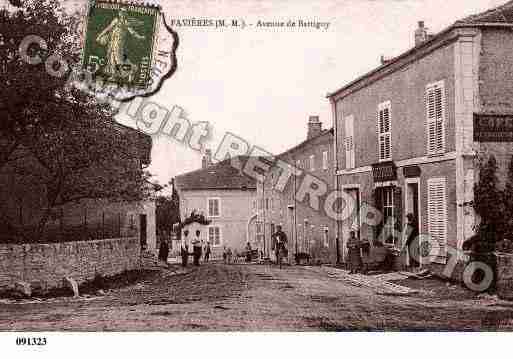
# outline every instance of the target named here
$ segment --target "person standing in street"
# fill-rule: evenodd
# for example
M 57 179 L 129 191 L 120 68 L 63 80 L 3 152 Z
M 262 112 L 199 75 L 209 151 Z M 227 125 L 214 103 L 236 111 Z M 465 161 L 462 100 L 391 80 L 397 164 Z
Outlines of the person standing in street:
M 251 252 L 252 254 L 252 248 L 250 242 L 247 242 L 246 249 L 246 262 L 251 262 L 252 258 Z
M 360 269 L 362 264 L 361 249 L 360 243 L 356 235 L 355 231 L 350 231 L 350 237 L 347 243 L 349 262 L 349 267 L 350 271 L 349 274 L 353 274 L 358 272 Z
M 287 236 L 282 230 L 282 226 L 278 224 L 277 229 L 277 231 L 275 232 L 273 236 L 274 244 L 274 250 L 276 255 L 276 259 L 277 261 L 279 256 L 282 258 L 288 258 L 287 241 L 288 241 Z
M 210 243 L 208 240 L 205 247 L 205 250 L 204 261 L 206 264 L 209 260 L 209 259 L 211 252 L 211 248 Z
M 165 237 L 161 239 L 158 256 L 159 260 L 160 261 L 167 265 L 168 263 L 167 264 L 169 253 L 169 247 L 167 239 Z
M 403 231 L 405 237 L 403 240 L 406 259 L 405 263 L 407 267 L 419 267 L 419 260 L 420 256 L 419 245 L 419 241 L 417 238 L 419 234 L 417 223 L 417 221 L 413 213 L 407 213 L 407 222 Z
M 196 230 L 196 237 L 193 242 L 193 247 L 194 265 L 199 267 L 200 263 L 200 259 L 202 255 L 202 244 L 200 238 L 200 234 L 201 234 L 200 230 Z
M 182 266 L 185 267 L 187 266 L 188 259 L 189 253 L 188 237 L 189 231 L 187 230 L 186 229 L 183 233 L 183 238 L 181 242 L 181 251 L 180 249 L 182 260 Z

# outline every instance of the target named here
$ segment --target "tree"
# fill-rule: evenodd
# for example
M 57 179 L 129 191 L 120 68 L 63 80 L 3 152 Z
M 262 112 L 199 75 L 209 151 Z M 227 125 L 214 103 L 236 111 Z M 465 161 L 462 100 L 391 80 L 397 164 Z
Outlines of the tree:
M 37 183 L 45 200 L 44 207 L 35 236 L 41 236 L 54 208 L 85 199 L 106 199 L 120 201 L 137 201 L 147 198 L 149 191 L 148 181 L 149 175 L 141 165 L 151 148 L 151 138 L 136 131 L 117 124 L 113 118 L 114 112 L 108 105 L 98 103 L 95 98 L 71 87 L 66 86 L 66 76 L 56 77 L 49 75 L 44 64 L 34 65 L 27 64 L 18 54 L 18 47 L 25 36 L 36 34 L 48 43 L 48 54 L 60 54 L 69 64 L 79 60 L 76 19 L 66 14 L 56 0 L 32 0 L 23 2 L 22 8 L 13 13 L 0 10 L 0 83 L 6 83 L 0 95 L 0 170 L 8 168 L 11 174 Z M 20 152 L 37 160 L 38 166 L 30 166 L 21 158 L 12 156 L 21 147 L 25 150 Z M 39 53 L 43 59 L 47 54 Z
M 505 218 L 506 223 L 505 226 L 505 234 L 508 239 L 513 240 L 513 156 L 512 156 L 509 164 L 505 187 L 503 194 L 504 211 L 503 218 Z
M 32 0 L 22 2 L 13 2 L 20 8 L 15 11 L 0 10 L 0 82 L 3 88 L 0 94 L 0 159 L 0 169 L 9 161 L 11 156 L 20 144 L 28 141 L 27 132 L 54 120 L 54 111 L 62 106 L 67 99 L 65 87 L 66 76 L 58 77 L 52 76 L 46 71 L 44 61 L 37 65 L 32 65 L 23 60 L 19 52 L 19 46 L 28 35 L 37 35 L 45 39 L 47 46 L 47 51 L 32 46 L 28 51 L 30 55 L 39 54 L 43 61 L 47 54 L 58 54 L 70 63 L 79 59 L 77 31 L 78 22 L 74 17 L 66 15 L 61 6 L 56 0 Z
M 174 180 L 171 180 L 169 184 L 172 188 L 172 192 L 170 196 L 166 196 L 162 195 L 157 197 L 156 210 L 156 224 L 158 233 L 171 233 L 173 229 L 173 225 L 180 222 L 179 198 L 176 189 L 174 185 Z M 168 185 L 163 186 L 168 188 Z
M 494 156 L 491 154 L 486 163 L 480 162 L 479 180 L 474 189 L 474 208 L 476 212 L 480 217 L 481 221 L 479 230 L 481 239 L 485 240 L 486 242 L 493 243 L 501 236 L 504 230 L 504 226 L 503 222 L 504 214 L 503 197 L 502 193 L 498 188 L 498 179 L 496 174 L 498 166 Z

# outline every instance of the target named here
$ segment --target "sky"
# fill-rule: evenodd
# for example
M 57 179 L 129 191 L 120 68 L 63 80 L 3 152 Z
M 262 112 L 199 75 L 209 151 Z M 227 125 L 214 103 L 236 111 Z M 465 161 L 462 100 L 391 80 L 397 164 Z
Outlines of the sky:
M 275 154 L 282 152 L 305 139 L 308 115 L 319 115 L 325 129 L 332 126 L 331 110 L 326 95 L 379 65 L 381 56 L 394 57 L 411 48 L 414 41 L 413 33 L 419 20 L 423 20 L 430 31 L 436 33 L 461 18 L 503 4 L 506 0 L 271 0 L 160 0 L 166 19 L 242 19 L 247 23 L 255 24 L 259 21 L 283 21 L 294 20 L 330 22 L 328 30 L 247 27 L 243 29 L 217 29 L 210 27 L 175 27 L 180 40 L 177 56 L 178 66 L 177 71 L 151 100 L 170 109 L 176 105 L 184 109 L 190 122 L 209 121 L 214 136 L 205 144 L 214 151 L 226 131 L 236 134 L 250 143 Z M 200 154 L 167 136 L 154 136 L 150 171 L 159 183 L 167 183 L 173 176 L 199 168 L 202 164 Z M 130 120 L 120 116 L 119 121 L 134 127 Z M 67 0 L 66 3 L 83 3 L 85 0 Z

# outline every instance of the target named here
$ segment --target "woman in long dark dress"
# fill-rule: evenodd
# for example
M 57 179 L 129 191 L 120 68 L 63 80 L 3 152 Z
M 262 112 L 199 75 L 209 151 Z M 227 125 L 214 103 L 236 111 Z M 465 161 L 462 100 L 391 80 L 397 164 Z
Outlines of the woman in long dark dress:
M 168 239 L 162 239 L 159 250 L 159 260 L 167 264 L 168 257 L 169 253 L 169 246 L 167 240 Z
M 360 269 L 362 264 L 361 251 L 360 249 L 361 247 L 360 243 L 354 231 L 350 231 L 350 237 L 347 243 L 349 262 L 349 267 L 350 271 L 349 274 L 357 273 Z
M 417 238 L 419 234 L 416 218 L 412 213 L 407 213 L 407 222 L 405 231 L 406 237 L 406 262 L 407 266 L 412 267 L 419 267 L 420 257 L 420 244 Z

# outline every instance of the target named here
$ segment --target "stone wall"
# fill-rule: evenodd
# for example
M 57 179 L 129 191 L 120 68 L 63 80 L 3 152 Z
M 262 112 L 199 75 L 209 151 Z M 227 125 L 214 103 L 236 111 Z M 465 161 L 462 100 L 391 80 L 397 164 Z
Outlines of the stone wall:
M 44 291 L 50 288 L 65 287 L 64 278 L 71 277 L 79 284 L 93 279 L 97 274 L 103 276 L 111 276 L 127 270 L 132 270 L 140 267 L 140 246 L 138 237 L 128 238 L 47 244 L 26 244 L 20 245 L 0 244 L 0 291 L 14 288 L 16 282 L 21 281 L 30 283 L 33 289 L 40 289 Z

